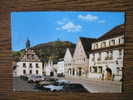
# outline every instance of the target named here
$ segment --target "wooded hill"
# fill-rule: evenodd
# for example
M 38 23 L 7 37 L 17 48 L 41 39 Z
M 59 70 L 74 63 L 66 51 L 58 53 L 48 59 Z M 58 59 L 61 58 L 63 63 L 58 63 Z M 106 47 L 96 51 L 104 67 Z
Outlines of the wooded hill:
M 65 53 L 67 48 L 75 49 L 73 48 L 75 48 L 75 44 L 68 41 L 54 41 L 52 42 L 51 42 L 39 44 L 35 46 L 31 47 L 31 49 L 33 49 L 39 57 L 40 58 L 42 62 L 48 62 L 49 59 L 53 59 L 54 63 L 57 63 L 58 60 L 62 58 L 64 58 Z M 24 48 L 23 50 L 17 51 L 13 51 L 12 56 L 13 56 L 13 60 L 18 61 L 19 61 L 24 54 L 25 53 Z

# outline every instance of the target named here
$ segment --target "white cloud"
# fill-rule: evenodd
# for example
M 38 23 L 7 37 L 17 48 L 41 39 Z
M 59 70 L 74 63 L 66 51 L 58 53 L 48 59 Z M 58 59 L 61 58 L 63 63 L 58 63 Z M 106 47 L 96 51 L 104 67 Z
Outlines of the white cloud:
M 92 21 L 90 22 L 98 20 L 98 17 L 93 15 L 87 14 L 89 15 L 79 15 L 78 18 L 81 19 L 89 21 Z
M 103 24 L 107 23 L 106 22 L 105 20 L 99 20 L 98 23 Z
M 61 25 L 65 24 L 68 20 L 69 19 L 64 18 L 64 19 L 57 21 L 57 24 Z
M 82 26 L 81 25 L 77 25 L 71 22 L 67 22 L 67 23 L 60 27 L 55 28 L 58 30 L 65 30 L 69 32 L 76 32 L 81 30 L 82 28 Z

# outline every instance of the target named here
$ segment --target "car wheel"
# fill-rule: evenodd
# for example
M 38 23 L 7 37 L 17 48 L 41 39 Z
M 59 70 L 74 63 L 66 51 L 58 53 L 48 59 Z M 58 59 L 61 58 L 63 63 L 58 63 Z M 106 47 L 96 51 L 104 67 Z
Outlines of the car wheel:
M 56 90 L 51 91 L 54 92 L 56 92 Z

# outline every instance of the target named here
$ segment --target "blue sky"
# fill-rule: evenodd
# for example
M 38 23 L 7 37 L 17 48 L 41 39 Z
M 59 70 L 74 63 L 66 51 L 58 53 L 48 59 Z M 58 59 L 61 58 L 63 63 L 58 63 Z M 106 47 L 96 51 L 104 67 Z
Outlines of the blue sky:
M 16 50 L 15 51 L 25 48 L 25 41 L 29 38 L 32 46 L 42 43 L 44 43 L 57 40 L 58 39 L 65 41 L 70 41 L 74 43 L 76 43 L 77 42 L 79 37 L 87 37 L 96 38 L 102 35 L 110 30 L 114 27 L 118 25 L 123 24 L 125 20 L 124 15 L 124 13 L 120 12 L 59 12 L 55 11 L 57 12 L 15 12 L 11 13 L 11 23 L 12 43 L 12 50 Z

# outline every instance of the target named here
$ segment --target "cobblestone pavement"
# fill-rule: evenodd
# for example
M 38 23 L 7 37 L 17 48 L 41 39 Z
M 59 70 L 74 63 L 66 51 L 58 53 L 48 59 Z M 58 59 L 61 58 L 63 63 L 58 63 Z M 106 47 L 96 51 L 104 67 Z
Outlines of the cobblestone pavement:
M 88 89 L 89 92 L 94 93 L 98 93 L 96 92 L 101 93 L 113 93 L 111 92 L 116 93 L 120 93 L 121 91 L 122 83 L 120 82 L 112 81 L 98 80 L 94 80 L 83 78 L 77 78 L 67 77 L 65 78 L 58 78 L 60 79 L 64 79 L 69 80 L 73 83 L 79 83 L 83 85 L 86 89 Z M 13 85 L 14 90 L 17 91 L 41 91 L 34 88 L 34 84 L 28 83 L 26 82 L 28 81 L 24 81 L 19 78 L 14 78 Z
M 36 89 L 34 89 L 34 84 L 29 83 L 26 81 L 22 80 L 19 78 L 14 78 L 13 85 L 13 90 L 16 91 L 40 91 Z
M 98 93 L 96 92 L 105 93 L 113 93 L 111 92 L 116 93 L 120 93 L 122 88 L 122 82 L 114 81 L 100 80 L 93 80 L 85 78 L 74 78 L 70 77 L 72 78 L 68 77 L 66 78 L 64 78 L 71 81 L 75 83 L 82 83 L 80 84 L 84 85 L 84 87 L 88 89 L 88 91 L 92 92 L 93 93 Z

